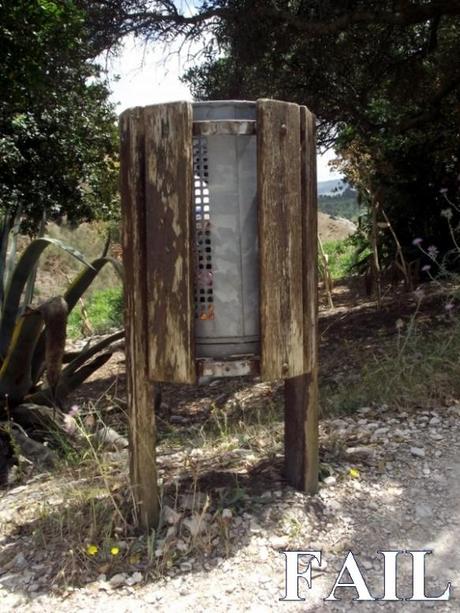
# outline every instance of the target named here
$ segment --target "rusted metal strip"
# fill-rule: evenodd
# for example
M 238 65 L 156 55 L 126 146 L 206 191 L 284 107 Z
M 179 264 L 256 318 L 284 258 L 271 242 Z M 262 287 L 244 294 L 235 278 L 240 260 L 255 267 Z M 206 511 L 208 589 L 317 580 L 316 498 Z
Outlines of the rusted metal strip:
M 199 379 L 205 377 L 218 378 L 244 376 L 256 376 L 260 374 L 260 362 L 258 358 L 246 358 L 244 359 L 240 359 L 220 361 L 207 359 L 203 360 L 197 360 L 197 374 Z

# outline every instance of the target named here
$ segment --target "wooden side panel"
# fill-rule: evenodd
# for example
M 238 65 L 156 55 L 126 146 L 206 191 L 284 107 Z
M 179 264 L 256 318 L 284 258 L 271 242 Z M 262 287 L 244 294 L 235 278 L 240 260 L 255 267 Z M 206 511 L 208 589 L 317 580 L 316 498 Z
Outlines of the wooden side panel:
M 305 364 L 307 372 L 306 389 L 306 408 L 305 431 L 306 444 L 305 455 L 305 482 L 304 489 L 309 493 L 314 493 L 318 490 L 319 467 L 319 432 L 318 428 L 319 406 L 318 373 L 319 366 L 318 305 L 318 212 L 317 179 L 316 126 L 316 117 L 305 107 L 301 107 L 303 190 L 303 238 L 304 282 L 304 320 Z
M 302 186 L 303 230 L 304 302 L 305 357 L 306 361 L 306 371 L 310 372 L 318 368 L 318 266 L 317 262 L 318 254 L 318 212 L 317 189 L 316 150 L 316 117 L 305 107 L 300 107 L 301 117 L 302 151 Z
M 192 106 L 185 102 L 145 107 L 146 203 L 148 327 L 145 329 L 149 339 L 149 375 L 152 380 L 181 383 L 194 383 L 196 379 L 194 356 L 194 330 L 192 229 L 193 199 Z
M 303 260 L 304 344 L 305 375 L 285 381 L 285 466 L 287 479 L 295 487 L 310 493 L 316 493 L 318 486 L 319 461 L 318 456 L 318 331 L 317 224 L 316 133 L 315 116 L 310 113 L 306 107 L 301 107 L 301 150 L 302 180 L 302 225 L 303 245 L 302 256 Z
M 270 100 L 257 100 L 258 205 L 259 223 L 260 266 L 261 370 L 261 378 L 267 380 L 295 377 L 305 372 L 304 359 L 302 280 L 302 217 L 300 151 L 300 110 L 298 105 Z
M 122 232 L 123 260 L 125 271 L 125 292 L 126 366 L 130 451 L 130 473 L 133 495 L 137 511 L 138 522 L 146 531 L 157 526 L 159 514 L 159 505 L 156 469 L 156 433 L 154 407 L 154 389 L 147 376 L 147 343 L 146 276 L 144 162 L 144 118 L 143 109 L 139 108 L 126 111 L 120 118 L 121 149 L 120 153 L 121 173 Z

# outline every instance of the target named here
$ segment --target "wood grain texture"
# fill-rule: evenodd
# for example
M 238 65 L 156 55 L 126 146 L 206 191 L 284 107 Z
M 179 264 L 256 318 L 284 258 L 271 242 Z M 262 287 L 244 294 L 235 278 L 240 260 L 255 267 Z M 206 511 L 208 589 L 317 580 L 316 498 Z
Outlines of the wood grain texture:
M 305 107 L 301 107 L 302 170 L 304 177 L 302 181 L 303 189 L 303 219 L 304 299 L 304 318 L 305 366 L 307 371 L 306 392 L 306 408 L 305 431 L 306 442 L 305 491 L 312 494 L 318 490 L 319 466 L 319 436 L 318 427 L 319 407 L 318 374 L 319 365 L 318 308 L 318 214 L 317 179 L 316 124 L 316 117 Z
M 159 512 L 156 465 L 156 436 L 155 415 L 153 406 L 154 386 L 148 379 L 147 293 L 146 286 L 146 237 L 145 195 L 144 114 L 142 108 L 127 110 L 120 116 L 120 131 L 121 147 L 120 152 L 121 178 L 122 228 L 123 260 L 125 271 L 125 287 L 126 370 L 130 449 L 130 477 L 139 525 L 146 530 L 157 527 Z
M 302 219 L 300 151 L 300 111 L 298 105 L 270 100 L 257 100 L 258 210 L 259 220 L 260 270 L 261 367 L 261 377 L 265 380 L 294 377 L 304 373 L 303 305 L 302 292 Z
M 186 101 L 145 107 L 145 127 L 146 175 L 145 179 L 147 246 L 147 278 L 149 361 L 149 375 L 152 380 L 179 383 L 195 383 L 196 377 L 194 347 L 194 302 L 193 295 L 194 271 L 192 250 L 193 196 L 192 105 Z
M 306 375 L 286 380 L 285 385 L 285 470 L 288 481 L 295 487 L 314 494 L 318 488 L 319 461 L 318 456 L 318 325 L 317 228 L 316 127 L 315 116 L 310 113 L 306 107 L 300 107 L 301 129 L 302 226 L 303 244 L 302 254 L 303 264 L 304 355 Z

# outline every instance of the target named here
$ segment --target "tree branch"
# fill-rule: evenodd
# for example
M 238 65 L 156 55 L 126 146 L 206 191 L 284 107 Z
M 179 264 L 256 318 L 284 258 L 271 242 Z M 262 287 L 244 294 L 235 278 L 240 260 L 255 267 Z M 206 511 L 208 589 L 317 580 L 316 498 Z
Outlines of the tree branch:
M 438 20 L 443 16 L 460 16 L 460 0 L 434 0 L 424 3 L 420 2 L 416 3 L 405 0 L 396 0 L 382 8 L 383 2 L 377 2 L 369 9 L 358 0 L 353 3 L 355 7 L 338 10 L 334 17 L 325 19 L 315 15 L 314 2 L 308 16 L 297 13 L 277 9 L 270 3 L 257 0 L 253 3 L 245 3 L 243 9 L 238 3 L 216 2 L 210 7 L 208 3 L 192 15 L 186 15 L 180 12 L 173 0 L 105 0 L 99 4 L 99 8 L 90 0 L 77 0 L 78 4 L 100 22 L 100 31 L 114 30 L 113 35 L 123 36 L 127 34 L 133 34 L 153 39 L 175 36 L 183 36 L 194 39 L 207 30 L 211 30 L 223 21 L 235 24 L 253 19 L 264 20 L 278 28 L 284 26 L 290 28 L 293 33 L 315 36 L 335 34 L 357 25 L 376 25 L 407 26 L 434 20 L 433 32 L 435 37 Z

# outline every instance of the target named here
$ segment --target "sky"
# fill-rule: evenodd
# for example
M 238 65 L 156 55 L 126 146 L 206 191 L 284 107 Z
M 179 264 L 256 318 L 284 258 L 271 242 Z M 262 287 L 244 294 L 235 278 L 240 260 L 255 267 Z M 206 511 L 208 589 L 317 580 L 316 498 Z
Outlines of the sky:
M 192 96 L 186 85 L 180 82 L 179 76 L 190 66 L 186 56 L 195 54 L 198 50 L 191 47 L 181 49 L 161 46 L 156 45 L 153 50 L 129 38 L 125 42 L 123 49 L 117 57 L 106 60 L 109 73 L 112 92 L 111 99 L 117 106 L 117 112 L 121 112 L 130 107 L 182 100 L 191 100 Z M 324 155 L 318 156 L 318 180 L 323 181 L 340 178 L 340 174 L 331 172 L 328 166 L 328 161 L 334 158 L 334 151 L 329 151 Z

